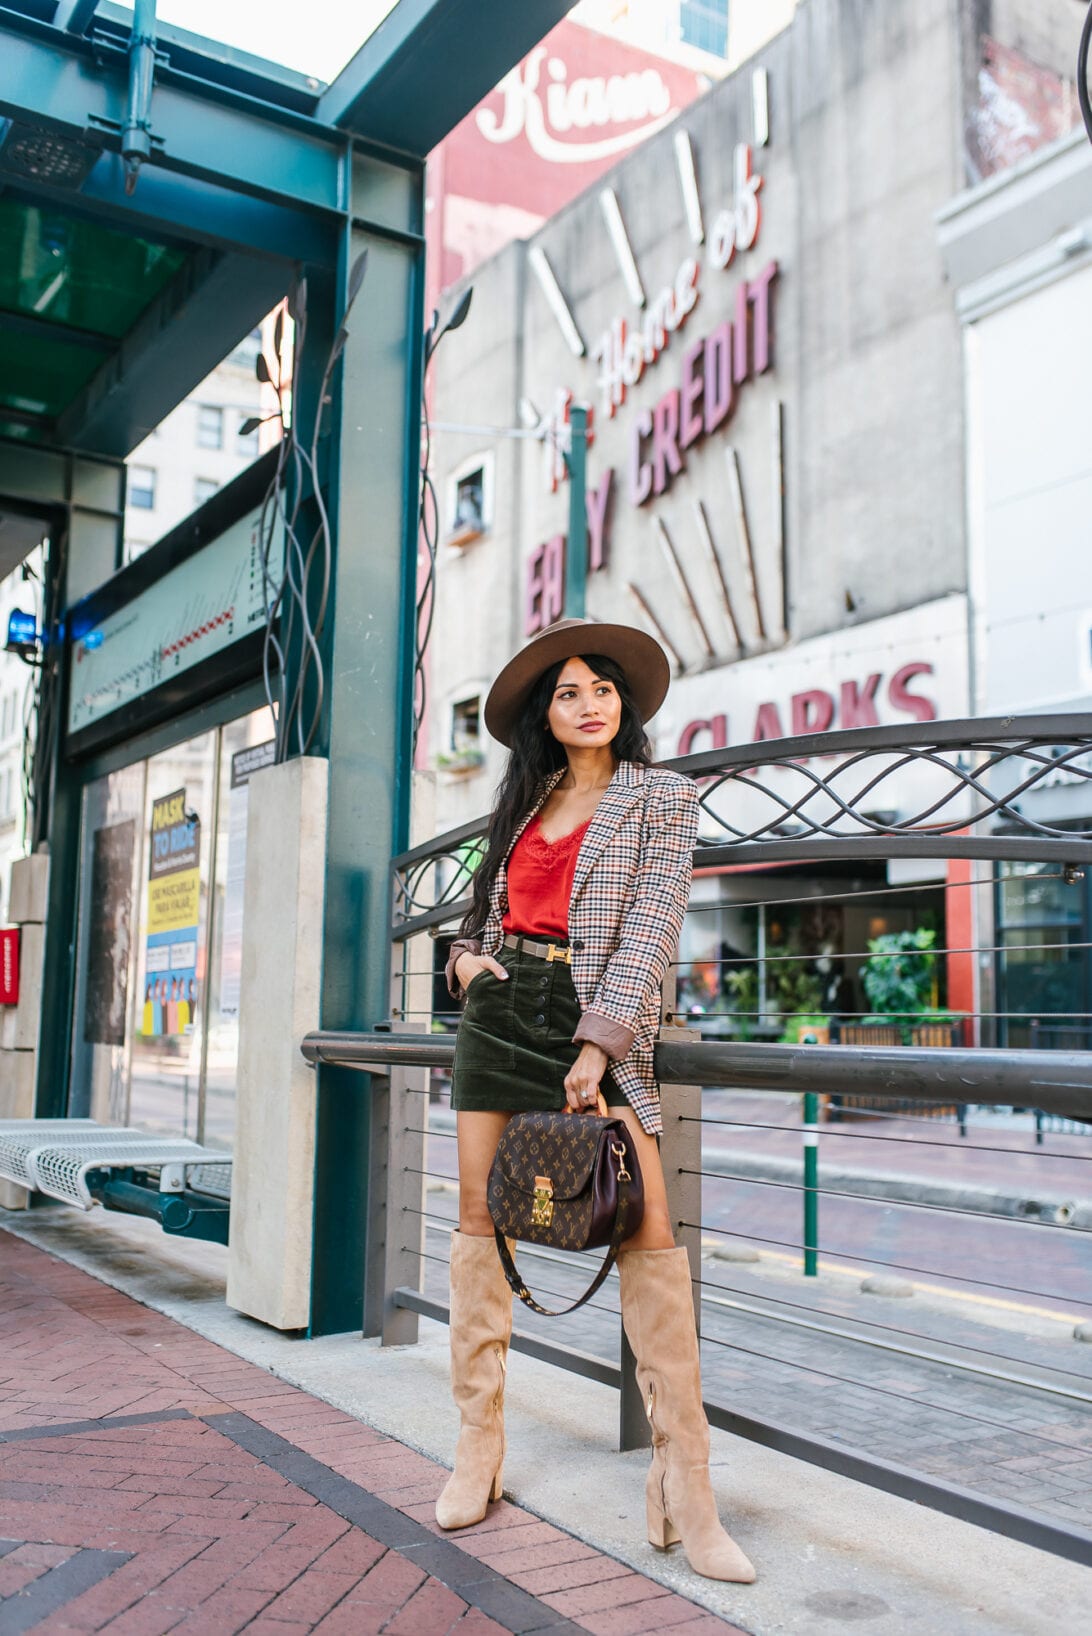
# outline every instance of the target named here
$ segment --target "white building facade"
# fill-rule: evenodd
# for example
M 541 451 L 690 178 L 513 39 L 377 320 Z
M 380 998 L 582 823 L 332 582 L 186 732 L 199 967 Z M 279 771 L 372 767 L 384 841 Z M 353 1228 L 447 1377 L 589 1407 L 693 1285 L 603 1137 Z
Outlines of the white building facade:
M 939 237 L 962 328 L 967 422 L 967 489 L 974 713 L 989 716 L 1092 712 L 1092 583 L 1089 578 L 1092 465 L 1089 455 L 1088 369 L 1092 351 L 1092 151 L 1082 129 L 1031 156 L 1014 169 L 959 196 L 940 214 Z M 1092 926 L 1092 891 L 1084 874 L 1031 865 L 1004 869 L 993 902 L 998 950 L 994 973 L 998 1012 L 1024 1014 L 1003 1028 L 1002 1043 L 1039 1043 L 1087 1049 L 1092 1042 L 1092 976 L 1087 947 Z M 1083 758 L 1063 764 L 1021 804 L 1028 816 L 1058 831 L 1092 829 L 1092 764 Z

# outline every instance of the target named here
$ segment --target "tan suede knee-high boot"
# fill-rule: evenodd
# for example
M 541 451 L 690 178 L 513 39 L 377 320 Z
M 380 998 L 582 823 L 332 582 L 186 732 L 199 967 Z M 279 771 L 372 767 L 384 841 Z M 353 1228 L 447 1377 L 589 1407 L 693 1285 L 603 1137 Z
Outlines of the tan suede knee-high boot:
M 754 1567 L 720 1524 L 709 1473 L 709 1429 L 702 1402 L 699 1355 L 687 1253 L 683 1248 L 624 1252 L 619 1258 L 622 1318 L 637 1364 L 637 1376 L 653 1431 L 653 1456 L 646 1487 L 649 1542 L 662 1550 L 681 1539 L 690 1565 L 701 1576 L 747 1584 L 756 1578 Z
M 512 1326 L 512 1294 L 502 1269 L 494 1239 L 454 1232 L 451 1237 L 450 1272 L 450 1349 L 453 1396 L 462 1416 L 454 1470 L 436 1505 L 436 1519 L 442 1529 L 467 1527 L 484 1519 L 490 1499 L 501 1498 L 504 1449 L 503 1398 L 507 1355 Z

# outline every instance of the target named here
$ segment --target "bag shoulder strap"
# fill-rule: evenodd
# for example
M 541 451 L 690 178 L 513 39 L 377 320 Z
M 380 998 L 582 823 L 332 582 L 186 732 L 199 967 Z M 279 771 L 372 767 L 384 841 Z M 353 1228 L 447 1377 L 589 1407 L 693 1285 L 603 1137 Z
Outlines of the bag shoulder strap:
M 510 1252 L 504 1235 L 494 1226 L 494 1230 L 499 1255 L 506 1278 L 511 1288 L 524 1304 L 543 1316 L 559 1316 L 573 1312 L 586 1303 L 597 1292 L 610 1272 L 625 1236 L 625 1225 L 629 1201 L 629 1187 L 624 1181 L 621 1185 L 618 1206 L 611 1238 L 606 1255 L 591 1284 L 575 1302 L 560 1309 L 548 1309 L 541 1305 L 533 1296 L 522 1279 Z

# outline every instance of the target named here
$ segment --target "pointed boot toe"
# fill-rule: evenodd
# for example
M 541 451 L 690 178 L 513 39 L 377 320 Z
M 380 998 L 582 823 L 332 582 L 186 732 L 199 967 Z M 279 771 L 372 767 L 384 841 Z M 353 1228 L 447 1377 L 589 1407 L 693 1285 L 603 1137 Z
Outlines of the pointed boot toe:
M 435 1514 L 438 1525 L 446 1530 L 468 1527 L 484 1520 L 490 1502 L 501 1499 L 503 1488 L 501 1469 L 485 1454 L 475 1458 L 460 1449 L 456 1468 L 437 1501 Z

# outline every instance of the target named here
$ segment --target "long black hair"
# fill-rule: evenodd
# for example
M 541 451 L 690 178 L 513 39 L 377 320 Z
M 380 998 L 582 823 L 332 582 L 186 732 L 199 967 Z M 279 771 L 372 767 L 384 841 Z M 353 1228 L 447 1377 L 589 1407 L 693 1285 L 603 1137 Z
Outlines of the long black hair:
M 509 850 L 515 830 L 537 800 L 548 777 L 568 764 L 564 748 L 544 726 L 557 681 L 568 659 L 550 666 L 532 687 L 518 719 L 507 764 L 497 792 L 488 830 L 486 853 L 472 880 L 472 903 L 459 929 L 459 937 L 479 938 L 487 920 L 491 887 Z M 624 760 L 651 765 L 652 749 L 624 671 L 616 661 L 603 655 L 585 654 L 579 656 L 596 677 L 612 682 L 622 702 L 619 729 L 610 747 L 616 764 Z

